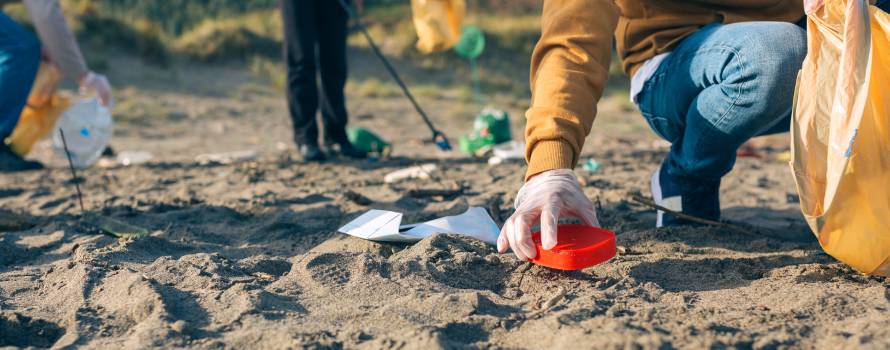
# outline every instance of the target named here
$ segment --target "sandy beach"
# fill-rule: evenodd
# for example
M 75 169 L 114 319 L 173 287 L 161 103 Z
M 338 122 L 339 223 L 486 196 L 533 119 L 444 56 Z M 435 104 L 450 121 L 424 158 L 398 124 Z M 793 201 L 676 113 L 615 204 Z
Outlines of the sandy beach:
M 786 147 L 783 135 L 771 141 L 779 146 L 763 159 L 742 158 L 723 184 L 722 203 L 725 219 L 749 232 L 703 227 L 654 229 L 655 211 L 632 200 L 636 193 L 647 197 L 649 176 L 667 151 L 635 113 L 616 105 L 602 104 L 598 130 L 588 140 L 584 157 L 595 157 L 603 169 L 594 173 L 577 170 L 586 194 L 596 203 L 602 225 L 617 232 L 619 256 L 606 263 L 577 272 L 561 272 L 522 262 L 479 241 L 460 236 L 436 235 L 414 244 L 373 243 L 336 232 L 339 227 L 371 208 L 400 211 L 408 223 L 457 214 L 472 206 L 485 207 L 499 224 L 510 215 L 516 190 L 521 185 L 524 164 L 518 161 L 491 166 L 484 160 L 439 153 L 407 103 L 399 96 L 349 99 L 354 124 L 372 128 L 395 145 L 394 158 L 375 162 L 340 160 L 324 164 L 297 163 L 281 91 L 261 84 L 238 67 L 182 67 L 171 73 L 138 66 L 138 61 L 113 61 L 111 76 L 122 83 L 113 146 L 117 151 L 144 150 L 154 155 L 149 164 L 91 168 L 80 173 L 86 210 L 149 229 L 151 235 L 130 241 L 84 230 L 69 171 L 44 141 L 33 155 L 51 165 L 51 170 L 0 176 L 0 208 L 11 213 L 0 231 L 0 347 L 155 348 L 308 348 L 323 349 L 582 348 L 647 349 L 756 348 L 885 349 L 890 347 L 890 279 L 863 276 L 823 253 L 801 217 L 788 163 L 770 159 Z M 451 138 L 468 132 L 478 107 L 443 93 L 436 99 L 422 99 Z M 383 175 L 411 165 L 438 163 L 434 179 L 385 184 Z M 199 154 L 252 150 L 257 158 L 232 164 L 200 164 L 194 160 Z M 514 135 L 522 135 L 524 102 L 493 100 L 511 113 Z M 465 188 L 458 196 L 412 196 L 410 189 Z M 368 56 L 350 56 L 354 67 Z M 357 201 L 350 193 L 359 193 L 372 203 Z

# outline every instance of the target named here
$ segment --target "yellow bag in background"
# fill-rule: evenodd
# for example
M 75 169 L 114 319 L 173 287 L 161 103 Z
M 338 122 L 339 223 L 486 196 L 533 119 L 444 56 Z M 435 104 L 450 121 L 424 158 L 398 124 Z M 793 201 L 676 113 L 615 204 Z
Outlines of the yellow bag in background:
M 823 7 L 808 17 L 808 55 L 799 76 L 792 123 L 792 167 L 800 196 L 802 211 L 824 250 L 830 255 L 864 273 L 890 275 L 890 15 L 862 0 L 826 0 Z
M 18 123 L 10 136 L 5 141 L 13 151 L 22 156 L 26 155 L 37 141 L 47 135 L 54 126 L 59 117 L 69 106 L 71 99 L 69 95 L 56 93 L 61 76 L 57 67 L 44 61 L 40 66 L 31 91 L 28 98 L 28 103 L 21 113 Z
M 466 8 L 464 0 L 411 0 L 413 20 L 419 39 L 416 46 L 419 51 L 426 53 L 439 52 L 453 47 L 460 39 L 462 23 L 465 15 Z

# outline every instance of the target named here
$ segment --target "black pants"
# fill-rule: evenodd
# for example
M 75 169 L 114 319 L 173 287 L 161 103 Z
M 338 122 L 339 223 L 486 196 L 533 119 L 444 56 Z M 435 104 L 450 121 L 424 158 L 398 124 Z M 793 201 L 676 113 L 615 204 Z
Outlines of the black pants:
M 339 0 L 281 0 L 281 9 L 284 25 L 284 57 L 287 67 L 287 98 L 294 129 L 294 138 L 297 144 L 317 144 L 319 134 L 315 115 L 320 105 L 327 140 L 339 143 L 346 142 L 345 127 L 348 119 L 345 105 L 344 88 L 347 76 L 346 45 L 348 14 L 341 6 Z M 316 77 L 318 71 L 320 72 L 323 95 L 320 100 Z

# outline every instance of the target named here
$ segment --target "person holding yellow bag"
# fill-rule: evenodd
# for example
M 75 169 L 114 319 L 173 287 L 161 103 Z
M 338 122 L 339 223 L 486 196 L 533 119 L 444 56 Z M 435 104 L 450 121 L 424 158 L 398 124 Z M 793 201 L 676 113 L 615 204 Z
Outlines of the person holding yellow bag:
M 5 140 L 12 133 L 27 102 L 42 56 L 58 66 L 63 77 L 75 80 L 82 89 L 96 94 L 103 105 L 110 107 L 112 103 L 111 87 L 106 77 L 88 69 L 75 38 L 64 18 L 58 0 L 22 0 L 24 5 L 36 29 L 40 41 L 32 34 L 0 11 L 0 141 Z M 42 164 L 24 159 L 16 153 L 4 142 L 0 142 L 0 172 L 20 171 L 42 169 Z M 0 7 L 12 2 L 8 0 L 0 0 Z M 41 52 L 41 41 L 43 50 L 45 55 Z
M 498 241 L 498 250 L 503 253 L 510 249 L 521 259 L 528 260 L 537 256 L 530 229 L 540 223 L 543 248 L 551 250 L 557 243 L 556 224 L 561 216 L 575 216 L 590 225 L 598 225 L 593 205 L 583 193 L 571 169 L 577 164 L 585 138 L 590 132 L 608 74 L 614 40 L 623 68 L 631 77 L 630 95 L 655 133 L 672 144 L 669 154 L 650 179 L 654 201 L 668 209 L 704 219 L 720 220 L 719 190 L 721 178 L 734 167 L 737 148 L 752 137 L 788 131 L 791 123 L 792 100 L 797 76 L 807 52 L 807 34 L 804 27 L 805 5 L 803 0 L 704 0 L 700 1 L 660 0 L 545 0 L 542 17 L 542 34 L 532 54 L 531 79 L 532 101 L 526 115 L 526 157 L 528 164 L 525 183 L 517 194 L 516 211 L 505 223 Z M 656 226 L 670 226 L 690 223 L 659 210 Z M 880 0 L 877 5 L 885 11 L 890 9 L 890 0 Z M 818 1 L 806 1 L 807 8 L 818 7 Z

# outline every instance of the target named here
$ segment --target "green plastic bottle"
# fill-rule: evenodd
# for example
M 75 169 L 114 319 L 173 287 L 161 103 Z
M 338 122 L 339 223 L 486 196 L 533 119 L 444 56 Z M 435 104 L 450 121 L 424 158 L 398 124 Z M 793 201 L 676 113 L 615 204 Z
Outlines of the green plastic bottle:
M 474 122 L 473 132 L 469 135 L 463 136 L 459 139 L 459 146 L 462 152 L 469 154 L 478 155 L 486 152 L 494 145 L 509 141 L 512 139 L 508 114 L 505 111 L 489 107 L 484 109 L 476 118 Z
M 390 144 L 385 141 L 379 136 L 367 129 L 360 127 L 349 127 L 346 131 L 349 142 L 356 148 L 369 154 L 376 155 L 380 157 L 387 157 L 391 152 L 392 148 Z

